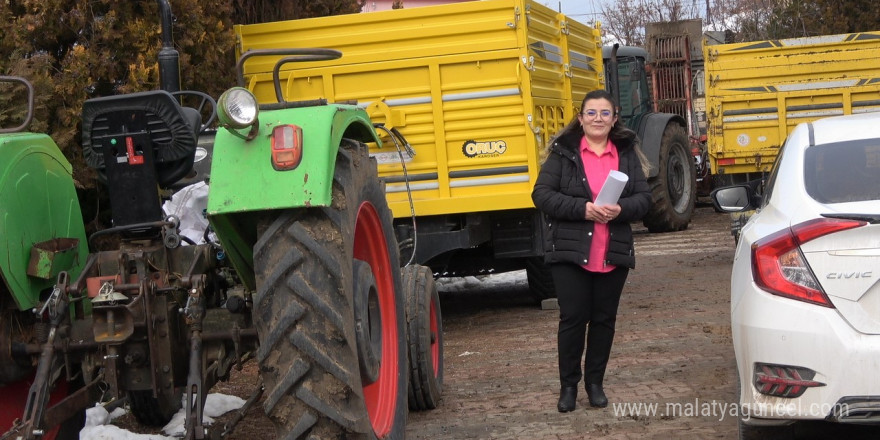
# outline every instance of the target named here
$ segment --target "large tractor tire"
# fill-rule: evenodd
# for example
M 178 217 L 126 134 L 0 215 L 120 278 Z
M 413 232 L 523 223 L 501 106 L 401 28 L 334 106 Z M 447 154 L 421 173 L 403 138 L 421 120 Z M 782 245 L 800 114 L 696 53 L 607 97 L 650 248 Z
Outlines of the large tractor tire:
M 257 282 L 253 316 L 260 343 L 257 358 L 266 393 L 264 410 L 276 426 L 279 438 L 404 439 L 407 411 L 407 365 L 404 300 L 401 288 L 398 251 L 383 185 L 378 180 L 375 161 L 369 158 L 365 144 L 344 140 L 337 156 L 333 181 L 331 206 L 290 210 L 262 226 L 254 251 L 254 262 Z
M 411 265 L 402 269 L 402 279 L 406 297 L 406 306 L 409 364 L 410 371 L 408 389 L 409 409 L 419 411 L 434 409 L 438 406 L 442 394 L 443 372 L 443 333 L 441 307 L 432 271 L 427 266 Z
M 666 232 L 677 231 L 686 229 L 691 219 L 695 205 L 696 193 L 696 174 L 694 160 L 689 150 L 688 137 L 683 127 L 677 124 L 671 123 L 665 128 L 661 143 L 661 148 L 659 160 L 659 173 L 647 181 L 652 188 L 653 206 L 642 222 L 650 232 Z
M 554 284 L 549 266 L 545 262 L 543 256 L 539 257 L 531 257 L 526 260 L 526 272 L 529 288 L 532 295 L 539 303 L 544 300 L 557 297 Z

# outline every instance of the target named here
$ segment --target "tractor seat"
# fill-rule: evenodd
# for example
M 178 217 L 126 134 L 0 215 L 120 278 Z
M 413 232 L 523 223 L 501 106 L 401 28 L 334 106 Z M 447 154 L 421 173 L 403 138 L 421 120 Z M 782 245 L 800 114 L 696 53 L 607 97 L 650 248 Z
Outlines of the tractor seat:
M 124 226 L 158 221 L 164 219 L 159 188 L 167 188 L 184 177 L 192 170 L 201 122 L 199 110 L 181 106 L 171 93 L 161 90 L 91 99 L 84 102 L 82 113 L 82 141 L 84 157 L 87 164 L 98 171 L 99 177 L 108 187 L 114 226 Z M 141 235 L 150 235 L 153 231 L 143 230 Z
M 85 161 L 89 166 L 98 170 L 103 180 L 107 178 L 107 158 L 111 158 L 118 164 L 138 165 L 141 160 L 140 156 L 151 156 L 157 179 L 157 184 L 164 189 L 187 175 L 191 169 L 196 150 L 201 117 L 196 109 L 181 106 L 169 92 L 160 90 L 122 95 L 97 98 L 85 101 L 82 113 L 82 141 Z M 122 142 L 126 138 L 140 141 L 132 154 Z

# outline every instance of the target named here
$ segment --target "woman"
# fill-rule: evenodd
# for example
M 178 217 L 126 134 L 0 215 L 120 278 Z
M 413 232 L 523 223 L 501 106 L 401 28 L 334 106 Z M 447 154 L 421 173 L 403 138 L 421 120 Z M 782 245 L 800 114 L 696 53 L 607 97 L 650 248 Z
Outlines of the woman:
M 544 213 L 549 224 L 550 236 L 545 258 L 550 267 L 557 294 L 560 316 L 558 332 L 558 349 L 561 390 L 557 408 L 561 413 L 575 410 L 578 384 L 583 376 L 590 406 L 606 407 L 608 402 L 602 384 L 611 349 L 619 300 L 629 271 L 635 264 L 632 232 L 630 222 L 638 220 L 646 214 L 652 202 L 650 189 L 646 181 L 645 161 L 639 149 L 637 135 L 619 122 L 616 105 L 611 95 L 603 90 L 595 90 L 586 95 L 576 118 L 555 137 L 538 176 L 532 195 L 536 207 Z M 592 202 L 612 169 L 627 174 L 628 180 L 617 203 L 613 205 L 597 206 Z M 585 347 L 586 333 L 586 353 L 583 374 L 580 365 Z

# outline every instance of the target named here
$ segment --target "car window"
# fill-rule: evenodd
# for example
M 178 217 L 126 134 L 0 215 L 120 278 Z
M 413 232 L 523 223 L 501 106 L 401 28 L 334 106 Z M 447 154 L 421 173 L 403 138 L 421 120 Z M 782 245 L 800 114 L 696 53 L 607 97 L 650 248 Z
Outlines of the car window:
M 785 153 L 787 143 L 780 148 L 776 159 L 772 167 L 769 175 L 762 188 L 757 189 L 762 195 L 762 208 L 767 205 L 771 197 L 780 165 L 782 163 Z
M 805 151 L 804 174 L 804 181 L 808 194 L 818 202 L 827 204 L 875 200 L 880 200 L 880 138 L 818 145 L 809 148 Z

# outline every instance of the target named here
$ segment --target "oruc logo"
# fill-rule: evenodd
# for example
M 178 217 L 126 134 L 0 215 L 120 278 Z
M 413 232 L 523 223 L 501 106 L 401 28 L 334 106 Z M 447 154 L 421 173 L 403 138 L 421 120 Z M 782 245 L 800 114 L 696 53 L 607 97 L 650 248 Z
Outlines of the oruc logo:
M 494 155 L 500 155 L 505 153 L 507 149 L 506 142 L 502 140 L 492 141 L 482 141 L 468 140 L 463 145 L 462 150 L 464 155 L 471 158 L 479 156 Z

